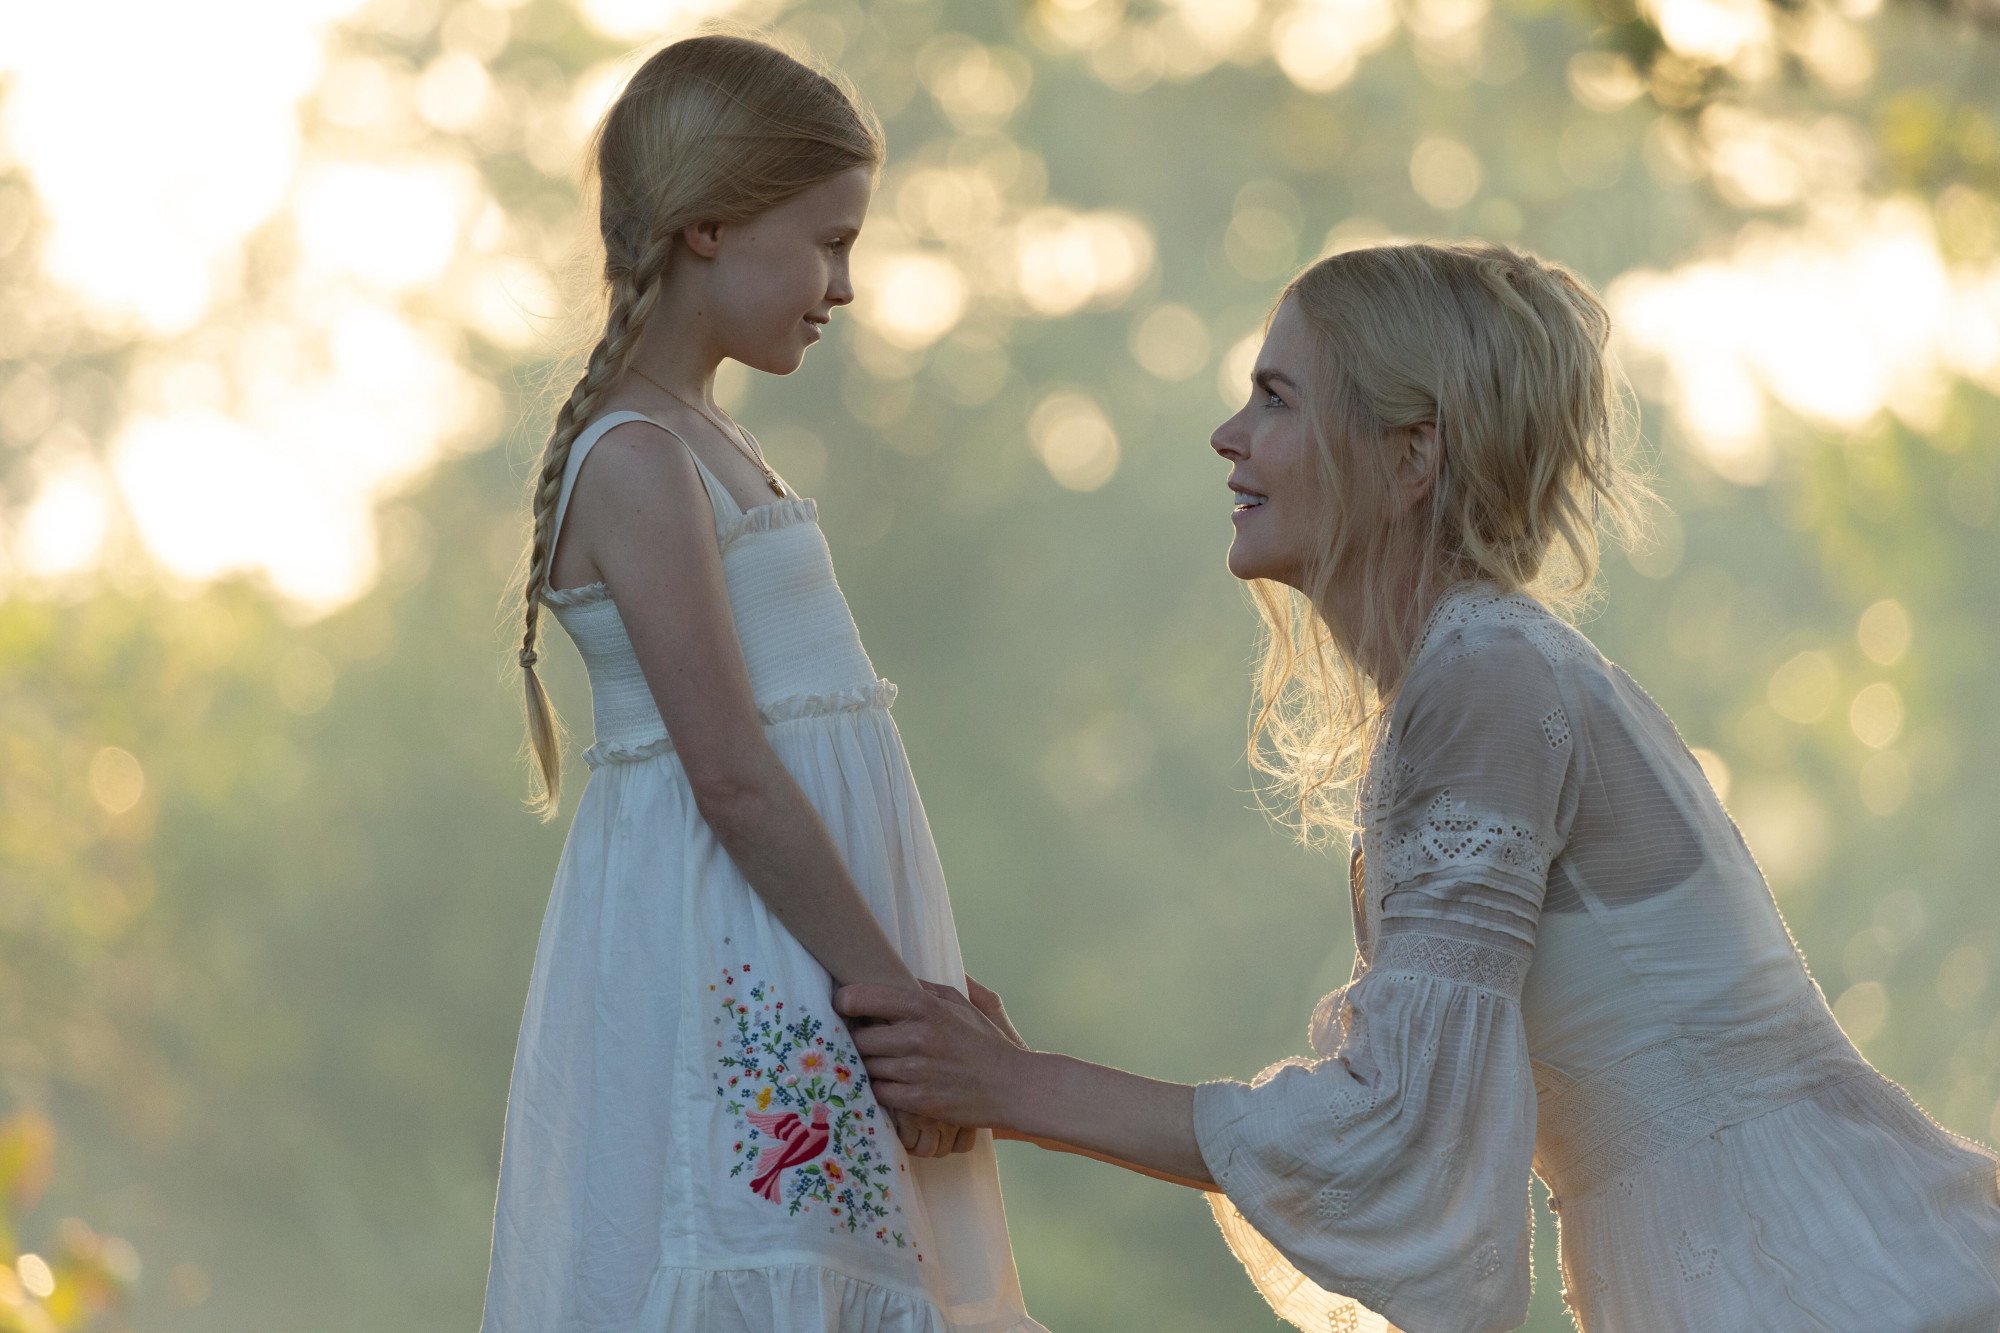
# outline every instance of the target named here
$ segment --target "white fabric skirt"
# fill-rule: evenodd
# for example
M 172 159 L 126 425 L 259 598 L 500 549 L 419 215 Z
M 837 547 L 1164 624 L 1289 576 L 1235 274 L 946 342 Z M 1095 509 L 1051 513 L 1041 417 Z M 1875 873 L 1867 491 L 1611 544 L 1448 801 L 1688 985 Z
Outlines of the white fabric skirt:
M 991 1136 L 983 1131 L 971 1153 L 911 1161 L 873 1095 L 844 1023 L 832 1010 L 830 976 L 768 912 L 702 819 L 677 756 L 659 744 L 594 769 L 565 843 L 539 940 L 509 1091 L 483 1333 L 752 1333 L 839 1329 L 891 1333 L 1041 1333 L 1025 1312 L 1010 1250 Z M 938 857 L 886 699 L 856 696 L 772 725 L 766 734 L 821 816 L 876 916 L 917 976 L 962 987 L 964 968 Z

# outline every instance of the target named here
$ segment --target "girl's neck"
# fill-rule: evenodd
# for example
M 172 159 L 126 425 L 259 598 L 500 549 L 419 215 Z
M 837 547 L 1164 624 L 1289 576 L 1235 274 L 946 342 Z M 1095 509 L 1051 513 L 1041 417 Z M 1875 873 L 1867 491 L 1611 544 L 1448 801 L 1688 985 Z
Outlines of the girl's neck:
M 652 395 L 662 389 L 686 402 L 714 411 L 713 387 L 715 374 L 723 357 L 709 336 L 708 319 L 698 295 L 667 281 L 660 293 L 628 365 L 643 374 L 628 377 L 627 384 Z

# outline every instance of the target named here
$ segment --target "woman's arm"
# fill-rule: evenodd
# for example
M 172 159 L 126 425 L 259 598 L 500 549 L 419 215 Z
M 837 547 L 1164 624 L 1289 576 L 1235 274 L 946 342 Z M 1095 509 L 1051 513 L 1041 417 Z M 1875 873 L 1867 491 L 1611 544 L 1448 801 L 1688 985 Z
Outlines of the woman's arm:
M 1199 1149 L 1193 1126 L 1193 1086 L 1148 1078 L 1054 1053 L 1033 1052 L 1037 1062 L 1021 1094 L 1028 1103 L 1019 1137 L 1040 1147 L 1082 1155 L 1164 1181 L 1204 1191 L 1217 1189 Z
M 835 995 L 835 1009 L 846 1017 L 876 1020 L 853 1031 L 880 1102 L 958 1124 L 992 1126 L 999 1135 L 1089 1157 L 1201 1191 L 1216 1189 L 1194 1134 L 1193 1088 L 1018 1045 L 970 1000 L 933 986 L 923 991 L 864 984 L 842 987 Z

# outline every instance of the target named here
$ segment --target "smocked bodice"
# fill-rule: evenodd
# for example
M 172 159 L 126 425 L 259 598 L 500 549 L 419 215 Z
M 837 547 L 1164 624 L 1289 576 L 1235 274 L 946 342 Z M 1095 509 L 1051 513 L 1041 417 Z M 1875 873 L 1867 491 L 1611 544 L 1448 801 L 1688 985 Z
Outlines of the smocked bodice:
M 896 687 L 876 676 L 835 575 L 813 499 L 790 497 L 743 510 L 696 456 L 694 462 L 715 509 L 718 539 L 734 625 L 759 711 L 767 724 L 845 709 L 888 705 Z M 648 757 L 673 748 L 615 602 L 603 583 L 545 592 L 543 600 L 577 646 L 591 686 L 595 740 L 583 757 L 589 765 Z M 573 445 L 557 510 L 553 549 L 584 455 L 609 428 L 628 420 L 648 420 L 636 413 L 618 412 L 596 420 Z

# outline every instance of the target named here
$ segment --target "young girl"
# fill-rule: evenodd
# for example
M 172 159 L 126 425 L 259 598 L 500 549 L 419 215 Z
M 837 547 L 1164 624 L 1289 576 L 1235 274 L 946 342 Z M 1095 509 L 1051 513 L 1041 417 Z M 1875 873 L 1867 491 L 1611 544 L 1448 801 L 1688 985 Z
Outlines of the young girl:
M 510 1085 L 483 1330 L 510 1333 L 1040 1330 L 1021 1305 L 989 1135 L 904 1115 L 892 1126 L 829 999 L 834 980 L 911 988 L 964 976 L 939 861 L 888 709 L 895 687 L 875 675 L 835 580 L 812 500 L 793 494 L 712 400 L 713 375 L 724 357 L 776 375 L 794 371 L 835 310 L 853 299 L 847 268 L 882 158 L 879 131 L 830 79 L 754 39 L 709 35 L 672 44 L 645 62 L 605 117 L 594 144 L 608 303 L 604 331 L 558 418 L 537 476 L 521 661 L 545 818 L 560 797 L 560 734 L 535 668 L 540 609 L 546 604 L 575 643 L 590 676 L 596 736 L 584 757 L 592 771 L 564 846 L 538 947 Z
M 1358 250 L 1317 262 L 1282 297 L 1261 350 L 1249 404 L 1213 433 L 1235 501 L 1229 569 L 1256 584 L 1272 637 L 1260 684 L 1268 765 L 1292 786 L 1309 827 L 1335 819 L 1331 801 L 1371 730 L 1349 864 L 1357 958 L 1349 984 L 1321 1000 L 1309 1027 L 1316 1060 L 1288 1059 L 1245 1083 L 1167 1084 L 1019 1046 L 991 993 L 968 987 L 975 1003 L 857 985 L 836 995 L 841 1013 L 897 1020 L 856 1034 L 883 1102 L 1097 1156 L 1207 1192 L 1227 1239 L 1278 1313 L 1301 1328 L 1461 1333 L 1519 1327 L 1529 1307 L 1530 1167 L 1548 1184 L 1559 1219 L 1565 1301 L 1586 1333 L 1824 1330 L 1848 1333 L 1991 1333 L 2000 1326 L 2000 1163 L 1989 1150 L 1946 1132 L 1864 1060 L 1835 1022 L 1737 830 L 1670 721 L 1631 678 L 1528 590 L 1587 587 L 1595 567 L 1597 514 L 1624 511 L 1633 491 L 1611 446 L 1618 409 L 1603 306 L 1567 271 L 1497 246 L 1409 245 Z

